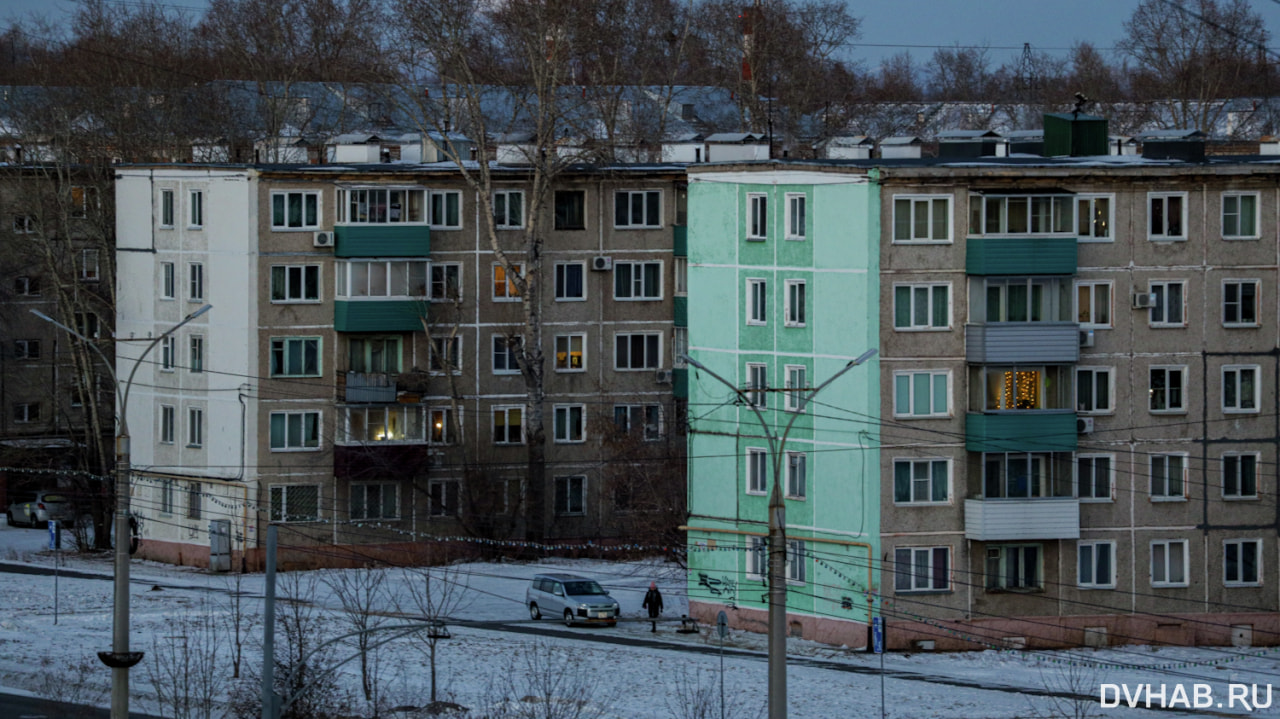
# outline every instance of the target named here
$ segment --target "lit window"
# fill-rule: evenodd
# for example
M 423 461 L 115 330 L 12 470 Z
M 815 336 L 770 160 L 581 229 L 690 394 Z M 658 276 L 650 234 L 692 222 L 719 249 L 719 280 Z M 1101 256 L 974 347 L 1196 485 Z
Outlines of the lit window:
M 556 335 L 555 340 L 555 369 L 560 372 L 585 370 L 585 334 L 575 334 L 573 335 Z

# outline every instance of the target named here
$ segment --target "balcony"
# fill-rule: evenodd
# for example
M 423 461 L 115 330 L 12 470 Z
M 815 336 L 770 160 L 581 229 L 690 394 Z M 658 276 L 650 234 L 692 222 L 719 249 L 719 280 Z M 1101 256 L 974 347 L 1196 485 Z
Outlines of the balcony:
M 397 387 L 391 376 L 384 373 L 369 373 L 347 372 L 344 396 L 347 403 L 386 403 L 395 402 L 397 397 Z
M 430 257 L 430 228 L 425 225 L 360 224 L 362 225 L 338 225 L 334 227 L 336 239 L 334 256 L 340 257 Z
M 1001 322 L 1001 323 L 967 324 L 965 337 L 966 351 L 966 361 L 972 364 L 1075 364 L 1079 357 L 1079 324 L 1074 322 Z
M 965 539 L 981 541 L 1012 541 L 1031 540 L 1076 539 L 1080 538 L 1079 501 L 1076 497 L 1064 498 L 984 499 L 965 499 Z
M 1075 275 L 1077 270 L 1077 249 L 1078 241 L 1076 237 L 1043 236 L 993 238 L 983 237 L 968 237 L 966 247 L 966 272 L 970 275 L 986 276 L 997 275 Z
M 428 304 L 424 300 L 406 299 L 377 299 L 343 300 L 335 300 L 334 330 L 341 332 L 424 332 L 424 320 Z
M 987 414 L 967 413 L 965 429 L 967 451 L 976 452 L 1072 452 L 1077 449 L 1078 439 L 1075 411 L 1014 411 Z
M 685 225 L 673 225 L 673 255 L 676 257 L 687 257 L 688 253 L 688 227 Z

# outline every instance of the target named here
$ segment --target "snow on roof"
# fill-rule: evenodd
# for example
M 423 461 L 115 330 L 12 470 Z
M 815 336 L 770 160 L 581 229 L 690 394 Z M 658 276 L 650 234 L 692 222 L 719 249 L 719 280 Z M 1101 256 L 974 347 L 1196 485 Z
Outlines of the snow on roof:
M 992 138 L 999 138 L 1001 135 L 993 130 L 949 130 L 937 133 L 937 138 L 942 141 L 951 141 Z
M 765 134 L 745 132 L 747 133 L 715 133 L 706 137 L 705 141 L 709 143 L 740 143 L 757 142 L 761 141 L 765 138 Z

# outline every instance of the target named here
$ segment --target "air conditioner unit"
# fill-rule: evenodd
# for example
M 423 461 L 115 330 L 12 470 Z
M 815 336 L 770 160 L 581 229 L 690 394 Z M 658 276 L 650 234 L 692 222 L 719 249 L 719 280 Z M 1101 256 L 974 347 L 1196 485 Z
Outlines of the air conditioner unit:
M 331 247 L 334 245 L 335 235 L 333 231 L 321 231 L 319 232 L 315 232 L 313 238 L 314 246 L 319 247 Z
M 1155 295 L 1152 293 L 1135 293 L 1132 298 L 1132 305 L 1134 309 L 1146 309 L 1155 306 Z
M 1079 330 L 1079 345 L 1083 348 L 1089 348 L 1094 347 L 1095 341 L 1095 335 L 1094 330 Z
M 592 259 L 592 269 L 598 271 L 606 271 L 612 269 L 612 258 L 608 256 L 597 256 Z
M 655 379 L 658 384 L 671 384 L 673 380 L 673 371 L 669 369 L 661 369 L 656 371 Z
M 1094 430 L 1094 417 L 1081 417 L 1077 419 L 1077 434 L 1091 434 Z

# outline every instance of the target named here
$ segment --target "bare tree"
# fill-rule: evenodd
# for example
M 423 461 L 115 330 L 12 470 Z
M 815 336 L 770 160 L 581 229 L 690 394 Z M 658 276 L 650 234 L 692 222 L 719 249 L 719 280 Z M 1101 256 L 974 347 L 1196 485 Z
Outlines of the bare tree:
M 608 714 L 613 697 L 597 695 L 598 682 L 569 648 L 558 647 L 544 642 L 535 642 L 514 648 L 498 681 L 490 690 L 494 700 L 484 715 L 493 719 L 600 719 Z
M 109 697 L 109 685 L 101 669 L 101 664 L 89 656 L 70 658 L 60 664 L 49 658 L 41 660 L 42 670 L 35 691 L 36 695 L 48 702 L 50 715 L 55 715 L 69 719 L 89 719 L 97 714 L 97 708 Z
M 985 47 L 968 47 L 957 45 L 951 48 L 940 48 L 935 51 L 928 64 L 926 71 L 928 92 L 932 99 L 950 101 L 970 101 L 989 100 L 995 88 L 988 52 Z
M 720 684 L 723 678 L 719 672 L 707 671 L 700 667 L 692 669 L 685 665 L 677 669 L 673 677 L 672 690 L 663 697 L 669 716 L 673 719 L 717 719 L 728 716 L 737 719 L 758 719 L 764 716 L 766 707 L 762 696 L 753 701 L 749 693 L 745 692 L 738 686 L 728 686 L 722 693 Z
M 237 571 L 226 580 L 228 599 L 224 620 L 226 624 L 226 632 L 229 636 L 233 679 L 240 679 L 245 646 L 251 636 L 256 636 L 255 629 L 262 619 L 257 612 L 251 611 L 245 606 L 246 593 L 243 588 L 244 573 Z
M 226 688 L 226 679 L 220 657 L 226 642 L 225 629 L 208 602 L 202 602 L 192 611 L 181 611 L 169 625 L 172 634 L 155 637 L 147 657 L 147 672 L 164 715 L 173 719 L 211 719 L 222 714 L 218 709 Z
M 341 604 L 343 619 L 350 630 L 355 633 L 354 643 L 359 653 L 361 688 L 366 702 L 374 703 L 377 678 L 375 671 L 377 667 L 376 655 L 371 662 L 371 655 L 377 652 L 377 638 L 372 632 L 386 621 L 386 615 L 378 610 L 388 599 L 384 585 L 385 573 L 366 565 L 361 568 L 337 571 L 327 574 L 324 581 Z
M 440 566 L 417 569 L 404 569 L 405 588 L 398 600 L 398 608 L 401 613 L 431 624 L 431 628 L 409 635 L 413 645 L 425 658 L 429 667 L 430 687 L 429 701 L 433 707 L 439 702 L 437 663 L 439 642 L 448 637 L 446 622 L 471 603 L 473 596 L 468 590 L 467 577 L 458 567 L 446 564 Z

